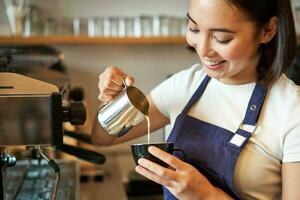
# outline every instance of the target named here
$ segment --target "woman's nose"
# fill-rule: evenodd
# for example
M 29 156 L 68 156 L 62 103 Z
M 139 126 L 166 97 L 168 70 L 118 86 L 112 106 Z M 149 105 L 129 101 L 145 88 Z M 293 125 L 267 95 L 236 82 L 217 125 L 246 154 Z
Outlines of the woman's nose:
M 196 49 L 199 56 L 202 57 L 208 56 L 213 53 L 213 48 L 212 50 L 211 45 L 209 37 L 205 36 L 201 37 L 200 37 L 196 45 Z

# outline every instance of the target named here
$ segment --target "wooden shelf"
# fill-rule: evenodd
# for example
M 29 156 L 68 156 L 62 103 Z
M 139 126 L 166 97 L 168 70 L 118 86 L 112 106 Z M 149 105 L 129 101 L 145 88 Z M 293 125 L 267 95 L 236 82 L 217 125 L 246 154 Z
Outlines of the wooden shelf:
M 32 44 L 36 44 L 71 45 L 91 45 L 114 44 L 119 45 L 142 44 L 148 45 L 155 44 L 186 44 L 185 37 L 169 36 L 171 37 L 142 37 L 138 38 L 134 37 L 115 38 L 111 37 L 100 37 L 78 36 L 45 36 L 23 37 L 0 36 L 0 45 L 9 45 L 28 44 L 28 45 Z M 297 35 L 297 43 L 300 43 L 300 35 Z
M 77 36 L 79 37 L 73 36 L 46 36 L 24 37 L 20 37 L 0 36 L 0 45 L 4 45 L 27 44 L 40 44 L 75 45 L 92 45 L 111 44 L 115 44 L 119 45 L 124 44 L 124 45 L 133 44 L 144 44 L 148 45 L 155 44 L 186 44 L 185 37 L 143 37 L 137 38 L 133 37 L 119 38 L 99 37 Z

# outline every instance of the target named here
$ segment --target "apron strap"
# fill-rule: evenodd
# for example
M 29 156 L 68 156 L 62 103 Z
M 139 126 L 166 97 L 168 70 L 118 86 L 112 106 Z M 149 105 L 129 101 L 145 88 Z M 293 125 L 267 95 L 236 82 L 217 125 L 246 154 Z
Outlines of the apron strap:
M 261 111 L 262 106 L 267 92 L 266 88 L 262 85 L 260 84 L 256 84 L 256 85 L 253 92 L 249 102 L 248 105 L 247 109 L 243 122 L 243 124 L 251 125 L 255 126 L 258 120 L 259 115 Z
M 251 135 L 255 130 L 257 125 L 258 118 L 262 108 L 267 91 L 265 87 L 264 86 L 260 84 L 256 84 L 256 85 L 249 101 L 246 113 L 243 121 L 236 132 L 232 136 L 230 139 L 228 144 L 233 147 L 237 150 L 240 150 L 248 141 Z M 243 129 L 244 127 L 241 126 L 248 126 L 247 130 Z
M 187 114 L 188 111 L 191 106 L 201 97 L 205 90 L 211 78 L 207 74 L 206 76 L 197 89 L 189 101 L 184 108 L 182 112 L 182 114 Z

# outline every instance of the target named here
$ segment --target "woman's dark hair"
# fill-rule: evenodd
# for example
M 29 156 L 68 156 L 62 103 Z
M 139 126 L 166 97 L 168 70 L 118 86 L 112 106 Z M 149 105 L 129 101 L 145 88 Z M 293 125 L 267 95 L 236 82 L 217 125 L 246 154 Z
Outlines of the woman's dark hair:
M 273 16 L 277 16 L 278 20 L 278 30 L 276 34 L 271 41 L 265 44 L 261 45 L 261 56 L 257 68 L 257 78 L 258 82 L 262 83 L 267 86 L 271 84 L 280 77 L 280 76 L 291 64 L 293 60 L 295 55 L 296 45 L 296 38 L 294 20 L 290 0 L 228 0 L 232 5 L 238 8 L 243 10 L 247 14 L 249 18 L 257 24 L 258 28 L 260 28 L 268 22 Z
M 269 86 L 280 77 L 280 76 L 291 64 L 295 56 L 296 46 L 296 37 L 294 20 L 292 11 L 291 6 L 290 0 L 227 0 L 229 4 L 244 11 L 251 21 L 255 22 L 258 28 L 261 28 L 268 23 L 271 18 L 275 16 L 278 18 L 278 30 L 276 34 L 271 41 L 265 44 L 262 44 L 260 48 L 261 52 L 261 56 L 259 62 L 257 66 L 257 81 L 265 85 L 265 86 Z M 194 47 L 188 46 L 187 45 L 187 49 L 194 52 L 195 51 Z

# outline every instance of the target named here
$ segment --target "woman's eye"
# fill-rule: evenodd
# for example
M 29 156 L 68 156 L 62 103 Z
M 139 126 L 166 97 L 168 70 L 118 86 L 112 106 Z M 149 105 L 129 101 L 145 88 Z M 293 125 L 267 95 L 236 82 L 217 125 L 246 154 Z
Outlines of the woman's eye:
M 194 33 L 198 33 L 199 31 L 199 29 L 195 28 L 191 28 L 190 26 L 189 31 L 190 31 Z
M 214 40 L 218 42 L 218 43 L 225 44 L 229 43 L 232 39 L 233 38 L 227 39 L 219 39 L 215 36 L 213 36 Z

